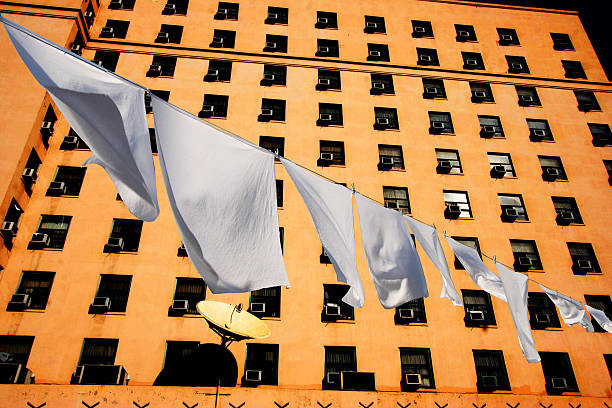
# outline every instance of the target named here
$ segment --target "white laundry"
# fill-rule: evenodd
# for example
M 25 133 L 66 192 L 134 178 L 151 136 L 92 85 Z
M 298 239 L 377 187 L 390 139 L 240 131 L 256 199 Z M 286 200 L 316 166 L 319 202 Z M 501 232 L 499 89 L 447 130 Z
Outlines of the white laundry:
M 585 328 L 587 332 L 593 332 L 594 330 L 593 326 L 586 312 L 582 303 L 564 295 L 556 291 L 550 289 L 540 284 L 538 284 L 556 306 L 558 309 L 564 322 L 569 326 L 577 324 Z
M 612 333 L 612 322 L 603 311 L 592 307 L 588 305 L 585 305 L 587 310 L 591 315 L 603 329 L 607 332 Z

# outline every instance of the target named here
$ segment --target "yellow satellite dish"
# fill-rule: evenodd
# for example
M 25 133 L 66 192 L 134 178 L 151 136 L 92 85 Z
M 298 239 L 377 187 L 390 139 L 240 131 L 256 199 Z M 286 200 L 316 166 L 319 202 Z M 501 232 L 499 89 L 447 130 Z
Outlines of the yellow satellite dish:
M 237 306 L 221 302 L 213 301 L 200 301 L 196 306 L 198 312 L 202 315 L 209 325 L 212 330 L 222 337 L 222 345 L 228 340 L 233 341 L 238 341 L 246 339 L 261 339 L 269 337 L 271 332 L 268 326 L 260 319 L 248 312 L 242 309 L 241 305 Z

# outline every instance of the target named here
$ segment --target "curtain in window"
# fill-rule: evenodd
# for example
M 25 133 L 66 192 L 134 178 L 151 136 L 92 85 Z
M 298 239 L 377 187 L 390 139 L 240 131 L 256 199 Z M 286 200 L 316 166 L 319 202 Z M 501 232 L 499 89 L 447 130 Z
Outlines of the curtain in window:
M 430 121 L 442 122 L 445 123 L 445 127 L 450 127 L 450 123 L 451 119 L 449 114 L 445 113 L 436 113 L 430 112 L 429 115 Z
M 511 241 L 511 245 L 513 252 L 518 253 L 534 253 L 536 252 L 533 243 L 525 241 Z
M 85 339 L 85 341 L 79 365 L 92 364 L 101 364 L 110 365 L 114 364 L 118 340 L 89 339 Z
M 549 129 L 548 122 L 546 121 L 540 121 L 532 120 L 528 120 L 527 122 L 530 129 L 548 130 Z
M 592 332 L 594 329 L 585 311 L 582 303 L 575 300 L 560 293 L 538 284 L 540 287 L 557 307 L 566 325 L 570 326 L 577 324 L 585 328 L 587 332 Z
M 557 158 L 548 158 L 540 157 L 539 159 L 541 166 L 546 167 L 550 167 L 559 168 L 561 167 L 561 163 L 559 159 Z
M 379 155 L 381 156 L 396 157 L 401 158 L 402 156 L 402 152 L 401 147 L 397 146 L 379 145 Z
M 402 188 L 394 188 L 384 187 L 383 190 L 384 198 L 387 199 L 394 199 L 407 200 L 408 198 L 408 194 L 406 189 Z
M 67 230 L 71 219 L 71 217 L 67 216 L 44 216 L 40 225 L 40 229 L 59 230 Z

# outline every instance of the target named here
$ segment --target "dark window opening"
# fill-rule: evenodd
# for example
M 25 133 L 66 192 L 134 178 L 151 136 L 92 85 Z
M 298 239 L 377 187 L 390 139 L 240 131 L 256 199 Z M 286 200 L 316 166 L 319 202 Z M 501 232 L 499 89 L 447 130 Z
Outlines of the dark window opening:
M 232 63 L 231 61 L 209 60 L 208 71 L 204 77 L 204 81 L 211 82 L 219 81 L 222 82 L 229 82 L 231 79 Z
M 516 177 L 516 175 L 510 154 L 504 153 L 487 153 L 488 158 L 490 166 L 490 174 L 492 178 Z
M 315 52 L 315 56 L 322 57 L 339 57 L 339 44 L 337 40 L 321 39 L 317 39 L 317 51 Z
M 549 395 L 558 395 L 564 392 L 577 392 L 579 391 L 568 353 L 558 352 L 540 352 L 542 370 L 545 378 L 545 386 L 546 390 Z
M 457 150 L 441 149 L 435 149 L 435 151 L 437 162 L 436 172 L 439 174 L 459 174 L 463 173 L 460 159 L 459 154 Z
M 24 211 L 18 203 L 14 198 L 12 198 L 3 221 L 2 225 L 2 229 L 0 230 L 4 243 L 5 247 L 10 251 L 12 248 L 13 240 L 16 235 L 18 231 L 18 226 L 20 218 Z
M 543 267 L 535 241 L 531 240 L 510 240 L 514 259 L 514 267 L 516 271 L 543 270 Z
M 427 79 L 423 78 L 422 80 L 424 89 L 423 94 L 423 98 L 428 99 L 446 99 L 447 97 L 445 89 L 443 80 L 433 79 Z
M 60 150 L 90 150 L 89 147 L 72 128 L 71 128 L 67 136 L 65 136 L 60 146 Z
M 556 212 L 556 218 L 557 224 L 561 225 L 580 224 L 584 224 L 578 208 L 575 198 L 571 197 L 551 197 L 553 202 L 554 207 Z
M 444 190 L 445 212 L 445 218 L 449 219 L 466 218 L 472 218 L 472 214 L 468 196 L 467 192 L 462 191 L 458 191 Z
M 570 38 L 568 34 L 558 33 L 550 33 L 551 37 L 553 41 L 553 48 L 558 51 L 569 50 L 574 50 L 574 48 Z
M 438 55 L 436 49 L 424 48 L 417 48 L 417 65 L 432 66 L 440 66 Z
M 93 7 L 93 2 L 90 1 L 87 6 L 86 10 L 84 14 L 84 18 L 87 26 L 87 28 L 91 28 L 94 22 L 95 17 L 95 13 Z
M 408 190 L 406 187 L 399 187 L 383 186 L 383 191 L 384 203 L 385 207 L 393 209 L 400 211 L 404 214 L 410 214 L 410 203 L 409 199 Z
M 542 106 L 535 87 L 524 87 L 516 86 L 515 88 L 517 92 L 518 98 L 518 102 L 519 106 L 525 106 L 523 107 L 532 106 Z
M 529 130 L 529 139 L 534 142 L 549 141 L 555 141 L 547 120 L 527 119 L 527 123 Z
M 429 113 L 428 111 L 430 123 L 429 134 L 454 134 L 454 129 L 450 113 L 446 112 L 436 112 L 430 111 Z
M 285 100 L 271 99 L 266 99 L 262 99 L 261 112 L 258 118 L 258 121 L 263 122 L 274 121 L 278 121 L 282 122 L 285 121 L 286 102 Z
M 525 58 L 521 56 L 510 56 L 506 55 L 505 57 L 508 65 L 508 72 L 513 73 L 522 73 L 529 74 L 530 71 Z
M 121 252 L 137 252 L 138 250 L 141 233 L 142 229 L 143 221 L 130 219 L 120 219 L 114 218 L 110 236 L 104 248 L 104 253 Z
M 523 200 L 522 195 L 510 194 L 498 194 L 498 198 L 501 208 L 501 220 L 504 222 L 525 221 L 529 220 Z
M 149 138 L 151 150 L 153 155 L 154 155 L 158 154 L 157 147 L 156 136 L 155 129 L 153 128 L 149 128 Z
M 609 145 L 612 145 L 612 133 L 608 124 L 603 124 L 587 123 L 592 136 L 592 144 L 597 147 L 601 147 Z
M 263 77 L 259 85 L 266 86 L 276 85 L 281 86 L 286 86 L 287 70 L 287 66 L 265 65 L 264 64 Z
M 469 25 L 463 25 L 455 24 L 456 36 L 456 42 L 476 42 L 477 40 L 476 34 L 473 26 Z
M 277 203 L 277 207 L 283 207 L 283 180 L 276 180 L 276 189 Z
M 342 105 L 338 104 L 319 103 L 319 116 L 316 122 L 316 126 L 328 126 L 332 125 L 337 126 L 342 126 L 343 124 Z
M 318 69 L 318 80 L 315 88 L 320 91 L 331 90 L 340 90 L 341 86 L 340 71 L 335 71 Z
M 57 121 L 57 117 L 51 105 L 48 106 L 45 116 L 41 125 L 40 131 L 42 139 L 43 144 L 47 149 L 49 146 L 49 138 L 53 135 L 55 122 Z
M 324 167 L 332 165 L 337 165 L 341 166 L 345 165 L 345 159 L 344 142 L 330 141 L 326 141 L 322 140 L 320 143 L 320 155 L 317 161 L 317 166 Z
M 430 350 L 426 348 L 406 348 L 400 347 L 400 358 L 402 378 L 400 382 L 401 390 L 405 392 L 415 391 L 420 388 L 431 389 L 435 389 L 435 384 L 432 365 Z
M 396 325 L 408 325 L 412 323 L 427 323 L 426 313 L 423 298 L 419 298 L 405 303 L 395 308 L 394 321 Z
M 157 90 L 150 90 L 150 93 L 145 93 L 145 110 L 147 114 L 152 113 L 151 97 L 151 93 L 152 94 L 158 97 L 167 102 L 169 100 L 170 92 L 171 91 Z
M 578 103 L 578 110 L 584 112 L 596 111 L 600 111 L 601 108 L 596 98 L 594 93 L 589 91 L 574 91 L 575 96 Z
M 118 339 L 85 338 L 78 365 L 114 365 L 118 344 Z
M 162 24 L 159 32 L 155 40 L 156 43 L 170 43 L 179 44 L 181 41 L 183 30 L 183 26 L 177 25 L 172 25 Z
M 266 40 L 265 45 L 263 49 L 264 52 L 279 52 L 286 53 L 288 48 L 288 37 L 286 36 L 266 34 Z
M 474 359 L 477 378 L 477 388 L 479 393 L 485 393 L 497 390 L 511 390 L 504 359 L 502 351 L 492 350 L 473 350 Z
M 321 315 L 321 322 L 333 322 L 337 320 L 354 320 L 354 308 L 351 306 L 343 302 L 342 299 L 346 294 L 350 288 L 348 285 L 334 284 L 324 284 L 324 296 L 323 309 Z
M 531 328 L 536 330 L 540 329 L 541 330 L 550 327 L 555 328 L 559 328 L 561 327 L 558 315 L 555 306 L 546 293 L 536 292 L 528 292 L 528 309 L 530 320 L 530 324 Z
M 561 62 L 565 73 L 565 78 L 577 78 L 588 79 L 582 65 L 579 61 L 562 60 Z
M 324 29 L 338 29 L 337 18 L 337 13 L 333 12 L 327 12 L 317 11 L 317 17 L 315 25 L 315 28 Z
M 427 21 L 412 20 L 412 25 L 413 29 L 412 36 L 415 38 L 434 38 L 433 28 L 431 22 Z
M 592 246 L 590 243 L 586 243 L 568 242 L 567 245 L 573 263 L 572 268 L 575 275 L 583 275 L 589 273 L 594 273 L 601 274 L 602 272 L 596 256 Z
M 492 325 L 496 325 L 496 322 L 490 296 L 487 292 L 480 290 L 467 290 L 463 289 L 461 290 L 463 298 L 465 313 L 465 318 L 464 318 L 466 327 L 479 327 Z
M 175 291 L 172 304 L 169 309 L 169 316 L 181 316 L 186 314 L 193 315 L 200 315 L 196 308 L 198 302 L 205 300 L 206 296 L 206 283 L 200 278 L 191 278 L 177 277 Z
M 132 10 L 133 10 L 135 2 L 135 0 L 111 0 L 108 7 L 110 9 Z
M 462 52 L 462 56 L 464 64 L 462 69 L 475 70 L 485 70 L 484 62 L 481 53 L 466 52 Z
M 151 64 L 146 74 L 147 77 L 171 77 L 174 75 L 177 59 L 176 57 L 172 57 L 154 56 Z
M 387 62 L 391 60 L 390 59 L 388 45 L 384 44 L 378 44 L 368 43 L 368 52 L 367 61 L 383 61 Z
M 282 137 L 260 136 L 259 146 L 264 148 L 280 156 L 284 156 L 284 138 Z
M 217 11 L 215 15 L 214 14 L 214 19 L 219 20 L 238 20 L 239 8 L 239 3 L 219 2 Z
M 200 343 L 196 341 L 166 341 L 166 348 L 163 368 L 171 370 L 175 368 L 184 367 L 188 362 L 193 354 L 198 350 Z
M 209 46 L 213 48 L 234 48 L 235 44 L 235 40 L 236 32 L 234 31 L 223 30 L 215 29 L 212 41 Z
M 52 215 L 42 215 L 39 226 L 36 233 L 32 237 L 31 241 L 28 245 L 28 249 L 41 249 L 45 248 L 58 249 L 62 249 L 64 245 L 72 216 Z
M 227 95 L 221 95 L 205 94 L 203 104 L 201 111 L 198 113 L 198 117 L 203 118 L 223 118 L 227 117 L 228 104 L 229 98 Z
M 399 130 L 399 124 L 397 112 L 397 108 L 390 108 L 374 107 L 375 119 L 374 126 L 374 130 L 388 130 L 390 129 Z
M 114 72 L 116 68 L 119 58 L 120 52 L 116 51 L 96 51 L 94 58 L 92 62 L 110 71 Z
M 12 298 L 6 310 L 21 310 L 25 309 L 44 310 L 47 304 L 55 273 L 51 272 L 24 271 L 18 288 L 15 294 L 24 296 L 17 296 L 19 299 Z M 18 299 L 18 303 L 13 301 Z
M 603 312 L 608 318 L 608 319 L 612 320 L 612 302 L 610 296 L 604 295 L 585 295 L 586 304 Z M 591 321 L 593 325 L 595 332 L 600 332 L 602 333 L 607 331 L 592 317 Z
M 378 169 L 382 171 L 384 170 L 397 169 L 404 169 L 404 162 L 403 157 L 402 146 L 394 145 L 384 145 L 378 144 L 379 154 L 379 160 Z
M 560 157 L 552 156 L 538 156 L 539 160 L 542 170 L 542 178 L 546 181 L 567 180 L 567 176 L 565 171 Z
M 335 347 L 325 346 L 325 355 L 324 376 L 322 384 L 324 390 L 338 390 L 342 389 L 342 383 L 341 378 L 343 372 L 356 372 L 357 370 L 356 352 L 355 347 Z
M 378 74 L 371 74 L 371 81 L 372 87 L 369 93 L 373 95 L 388 94 L 395 94 L 392 75 Z
M 373 33 L 386 33 L 386 29 L 384 17 L 370 16 L 365 15 L 365 22 L 364 33 L 372 34 Z
M 260 318 L 265 317 L 280 318 L 281 296 L 281 290 L 280 286 L 279 286 L 252 291 L 250 295 L 249 312 Z
M 114 38 L 125 39 L 129 27 L 130 21 L 114 20 L 108 19 L 106 24 L 101 30 L 99 37 L 102 38 Z
M 78 196 L 85 176 L 86 168 L 84 167 L 58 166 L 58 168 L 54 179 L 51 183 L 46 193 L 47 196 Z
M 288 8 L 272 7 L 268 7 L 268 13 L 266 18 L 264 22 L 266 24 L 275 25 L 273 24 L 288 25 L 288 12 L 289 12 Z
M 502 46 L 520 45 L 519 39 L 515 29 L 497 28 L 497 30 L 499 37 L 499 45 Z
M 93 301 L 89 308 L 89 314 L 102 314 L 108 312 L 122 313 L 126 311 L 132 276 L 126 275 L 115 275 L 101 274 L 97 292 Z
M 262 344 L 248 343 L 246 346 L 246 355 L 244 375 L 241 381 L 241 386 L 274 385 L 278 385 L 278 369 L 279 347 L 277 344 Z
M 189 0 L 168 0 L 162 12 L 163 15 L 186 15 L 188 7 Z
M 491 88 L 490 84 L 484 83 L 470 82 L 470 88 L 472 96 L 471 97 L 471 101 L 474 103 L 481 103 L 486 102 L 493 103 L 495 102 Z

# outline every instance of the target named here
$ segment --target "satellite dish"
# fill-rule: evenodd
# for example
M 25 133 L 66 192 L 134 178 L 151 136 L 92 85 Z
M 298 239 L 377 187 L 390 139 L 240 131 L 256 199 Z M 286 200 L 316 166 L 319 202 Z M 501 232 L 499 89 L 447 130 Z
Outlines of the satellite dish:
M 261 339 L 269 337 L 271 332 L 268 326 L 261 320 L 252 314 L 242 309 L 241 305 L 236 306 L 222 302 L 212 301 L 200 301 L 196 306 L 197 310 L 205 319 L 213 331 L 222 337 L 222 345 L 227 341 L 238 341 L 248 339 Z

